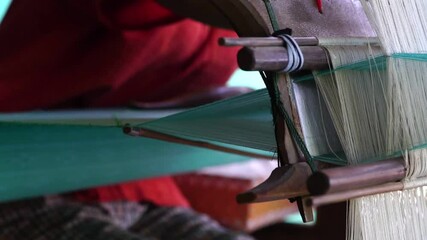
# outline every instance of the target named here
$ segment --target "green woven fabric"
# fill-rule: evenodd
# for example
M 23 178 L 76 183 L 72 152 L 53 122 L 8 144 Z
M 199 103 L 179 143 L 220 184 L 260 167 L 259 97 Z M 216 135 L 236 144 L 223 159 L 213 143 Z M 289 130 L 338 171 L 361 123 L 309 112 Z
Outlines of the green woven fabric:
M 243 95 L 206 105 L 159 119 L 139 124 L 137 126 L 171 135 L 195 140 L 199 140 L 211 142 L 218 144 L 225 144 L 236 145 L 231 147 L 236 148 L 243 147 L 251 149 L 257 149 L 268 155 L 276 151 L 276 145 L 274 135 L 274 129 L 272 121 L 270 102 L 267 90 L 263 89 Z
M 249 158 L 204 149 L 169 143 L 143 138 L 131 137 L 123 134 L 120 127 L 84 126 L 23 123 L 8 123 L 2 122 L 0 126 L 0 200 L 2 201 L 62 192 L 95 186 L 186 171 L 198 169 L 203 167 L 247 160 Z

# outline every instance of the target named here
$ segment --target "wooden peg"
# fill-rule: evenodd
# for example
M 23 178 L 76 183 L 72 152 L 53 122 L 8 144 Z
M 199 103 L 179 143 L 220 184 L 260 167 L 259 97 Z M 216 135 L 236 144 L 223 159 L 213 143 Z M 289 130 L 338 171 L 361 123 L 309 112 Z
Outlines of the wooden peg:
M 304 223 L 315 221 L 314 220 L 313 208 L 312 205 L 308 204 L 310 202 L 308 202 L 306 197 L 298 197 L 297 200 L 297 204 L 299 211 L 299 212 Z
M 286 199 L 309 195 L 305 183 L 311 173 L 311 170 L 309 166 L 306 162 L 300 162 L 295 164 L 283 166 L 276 168 L 271 174 L 268 179 L 256 187 L 248 191 L 237 196 L 237 203 L 247 203 L 262 202 L 282 199 Z

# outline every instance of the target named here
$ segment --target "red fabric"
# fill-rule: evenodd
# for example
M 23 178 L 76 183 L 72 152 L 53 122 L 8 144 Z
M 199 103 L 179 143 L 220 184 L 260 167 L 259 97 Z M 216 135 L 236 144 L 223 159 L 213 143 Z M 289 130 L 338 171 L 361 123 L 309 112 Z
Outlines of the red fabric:
M 80 201 L 89 202 L 106 202 L 120 200 L 126 200 L 138 202 L 139 201 L 146 201 L 153 202 L 159 205 L 170 206 L 190 206 L 187 200 L 183 195 L 171 177 L 163 177 L 130 182 L 109 186 L 105 186 L 94 189 L 90 189 L 72 193 L 71 196 Z
M 217 46 L 217 38 L 221 36 L 231 36 L 235 34 L 225 30 L 215 29 L 188 19 L 181 19 L 151 0 L 14 0 L 0 28 L 0 111 L 22 111 L 43 108 L 74 107 L 106 107 L 123 106 L 132 101 L 146 102 L 164 100 L 185 93 L 224 84 L 235 68 L 235 49 L 221 48 Z M 159 204 L 186 205 L 178 190 L 170 178 L 162 178 L 157 180 L 141 181 L 90 190 L 77 194 L 79 199 L 107 201 L 126 199 L 137 201 L 151 200 Z
M 0 28 L 0 111 L 19 111 L 45 107 L 102 107 L 123 106 L 132 101 L 148 102 L 162 100 L 184 93 L 224 84 L 235 68 L 235 50 L 217 46 L 217 38 L 221 36 L 230 36 L 235 35 L 228 31 L 209 27 L 191 20 L 176 18 L 151 0 L 129 1 L 108 1 L 72 0 L 68 1 L 46 0 L 33 1 L 29 0 L 14 0 L 10 10 Z M 115 2 L 115 9 L 108 8 L 107 2 Z M 150 16 L 149 20 L 143 22 L 138 16 Z M 155 16 L 157 11 L 161 17 L 157 20 Z M 130 24 L 134 19 L 136 24 Z
M 161 6 L 154 1 L 150 0 L 140 1 L 142 0 L 102 0 L 97 2 L 98 6 L 97 5 L 99 19 L 105 24 L 111 27 L 115 27 L 121 29 L 137 29 L 155 27 L 178 21 L 183 19 L 173 14 L 167 9 Z

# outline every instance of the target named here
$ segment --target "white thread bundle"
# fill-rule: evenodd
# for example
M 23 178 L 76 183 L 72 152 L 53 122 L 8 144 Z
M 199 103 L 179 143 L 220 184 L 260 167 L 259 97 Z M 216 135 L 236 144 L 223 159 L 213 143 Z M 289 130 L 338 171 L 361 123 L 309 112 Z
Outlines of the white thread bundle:
M 272 117 L 269 114 L 271 107 L 267 90 L 259 90 L 251 93 L 216 102 L 176 114 L 152 121 L 140 124 L 146 129 L 193 140 L 198 140 L 222 144 L 222 143 L 273 152 L 276 150 L 276 144 L 274 136 L 274 129 L 271 122 Z
M 425 110 L 427 106 L 427 71 L 425 62 L 410 61 L 399 59 L 390 59 L 388 63 L 388 71 L 386 77 L 390 84 L 388 87 L 391 100 L 388 105 L 387 151 L 391 151 L 399 149 L 403 150 L 426 142 L 427 130 L 427 116 Z M 349 234 L 349 238 L 362 239 L 424 239 L 427 235 L 427 224 L 425 216 L 427 212 L 427 187 L 418 187 L 396 192 L 366 197 L 354 200 L 351 204 L 354 208 L 349 210 L 360 212 L 357 217 L 354 215 L 352 226 L 360 224 L 359 233 Z M 368 1 L 360 0 L 369 19 L 376 30 L 385 54 L 390 55 L 397 53 L 427 53 L 427 0 L 374 0 Z M 423 149 L 416 149 L 406 154 L 407 174 L 404 184 L 405 189 L 426 181 L 421 177 L 426 176 L 427 151 Z M 375 208 L 379 209 L 374 214 L 370 214 Z
M 423 0 L 360 0 L 360 1 L 369 20 L 373 26 L 382 44 L 385 53 L 388 55 L 395 53 L 427 53 L 427 1 Z
M 427 166 L 427 151 L 423 145 L 427 142 L 427 62 L 390 58 L 386 61 L 386 69 L 376 69 L 372 67 L 368 70 L 339 70 L 331 76 L 317 77 L 316 81 L 326 101 L 345 152 L 350 164 L 357 164 L 363 160 L 377 158 L 400 151 L 405 154 L 407 165 L 407 174 L 404 184 L 405 190 L 401 191 L 364 197 L 350 201 L 348 209 L 348 224 L 347 239 L 369 239 L 425 239 L 427 235 L 427 224 L 426 220 L 427 206 L 427 187 L 418 187 L 426 182 Z M 427 53 L 427 0 L 360 0 L 368 17 L 377 32 L 384 54 L 391 56 L 395 53 Z M 353 47 L 328 47 L 334 67 L 351 63 L 361 59 L 367 59 L 369 55 L 375 55 L 377 51 Z
M 383 65 L 375 69 L 375 62 L 371 59 L 371 66 L 365 69 L 354 70 L 350 69 L 338 70 L 332 75 L 316 77 L 316 81 L 326 101 L 334 123 L 348 160 L 350 164 L 357 164 L 364 160 L 379 158 L 423 144 L 427 142 L 427 114 L 423 106 L 427 106 L 427 62 L 389 58 L 386 63 L 386 70 Z M 427 233 L 419 226 L 414 229 L 413 226 L 424 225 L 424 215 L 427 211 L 426 189 L 423 186 L 401 192 L 364 197 L 350 201 L 349 208 L 348 239 L 400 239 L 404 236 L 408 239 L 422 239 L 423 234 Z M 333 66 L 345 65 L 378 54 L 379 50 L 360 47 L 334 47 L 328 47 Z M 416 150 L 411 150 L 407 158 L 408 166 L 407 187 L 413 187 L 418 185 L 418 177 L 425 176 L 427 172 L 426 168 L 427 150 L 422 149 Z
M 426 220 L 427 201 L 425 200 L 427 191 L 426 187 L 419 187 L 417 188 L 370 196 L 350 201 L 349 210 L 353 214 L 350 218 L 348 234 L 348 238 L 355 239 L 409 239 L 413 240 L 420 239 L 424 239 L 427 235 Z
M 333 74 L 320 77 L 317 77 L 317 84 L 321 91 L 326 101 L 336 129 L 347 158 L 351 164 L 355 164 L 361 159 L 369 159 L 377 156 L 381 153 L 385 152 L 385 145 L 382 140 L 385 133 L 385 129 L 384 125 L 386 113 L 386 102 L 383 95 L 376 94 L 383 91 L 382 81 L 370 81 L 374 76 L 381 78 L 381 72 L 368 70 L 338 70 Z M 332 64 L 335 66 L 345 65 L 351 63 L 358 62 L 369 57 L 370 53 L 365 51 L 366 47 L 358 46 L 348 47 L 331 46 L 327 48 L 331 57 Z M 376 55 L 380 54 L 379 49 L 372 49 L 372 53 Z

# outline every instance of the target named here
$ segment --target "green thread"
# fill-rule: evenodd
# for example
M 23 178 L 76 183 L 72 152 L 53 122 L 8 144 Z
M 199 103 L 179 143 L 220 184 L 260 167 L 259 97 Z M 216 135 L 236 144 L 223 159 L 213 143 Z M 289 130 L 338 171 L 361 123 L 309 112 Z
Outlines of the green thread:
M 304 142 L 300 136 L 290 116 L 285 109 L 281 100 L 280 96 L 280 92 L 277 86 L 278 73 L 274 73 L 260 72 L 269 93 L 271 99 L 273 120 L 275 124 L 277 117 L 274 109 L 279 109 L 279 114 L 283 117 L 292 137 L 304 155 L 312 171 L 316 171 L 316 167 L 310 154 Z M 271 3 L 270 0 L 263 0 L 267 10 L 267 12 L 274 32 L 280 30 L 277 18 Z M 281 160 L 279 158 L 279 163 Z
M 109 126 L 82 126 L 59 124 L 23 123 L 0 122 L 0 131 L 4 137 L 0 137 L 0 181 L 2 185 L 0 189 L 0 201 L 11 200 L 57 193 L 132 180 L 195 170 L 205 167 L 229 163 L 247 161 L 247 157 L 199 148 L 170 143 L 139 137 L 130 137 L 122 133 L 121 128 Z
M 273 76 L 274 88 L 276 105 L 278 106 L 281 114 L 284 118 L 287 126 L 288 127 L 292 137 L 304 155 L 306 159 L 307 162 L 312 170 L 312 171 L 316 171 L 316 167 L 310 154 L 304 142 L 298 132 L 294 124 L 292 119 L 285 109 L 281 100 L 280 92 L 278 88 L 277 83 L 279 73 L 275 73 Z
M 271 73 L 264 72 L 260 72 L 260 74 L 267 88 L 268 93 L 270 97 L 270 99 L 271 109 L 270 107 L 274 128 L 276 134 L 277 132 L 277 128 L 276 124 L 277 120 L 277 115 L 275 111 L 277 109 L 278 103 L 281 100 L 277 98 L 277 96 L 274 86 L 275 85 L 273 81 L 271 81 Z M 283 158 L 282 160 L 280 153 L 278 156 L 278 160 L 279 166 L 282 165 Z M 278 152 L 280 147 L 277 138 L 278 137 L 275 137 L 276 141 L 276 146 Z
M 293 79 L 293 83 L 297 83 L 314 80 L 314 76 L 319 77 L 329 75 L 338 71 L 344 70 L 359 71 L 371 71 L 371 69 L 385 70 L 387 66 L 388 59 L 402 59 L 416 61 L 427 61 L 427 54 L 400 53 L 396 54 L 389 56 L 380 56 L 361 61 L 350 64 L 340 66 L 333 69 L 324 70 L 318 71 L 315 75 L 309 74 L 295 78 Z
M 264 0 L 264 4 L 265 4 L 270 21 L 273 29 L 273 31 L 277 31 L 280 30 L 280 29 L 277 18 L 271 3 L 270 0 Z
M 389 159 L 403 156 L 405 151 L 412 151 L 427 148 L 427 143 L 423 143 L 425 144 L 421 144 L 402 150 L 396 151 L 392 153 L 378 156 L 367 159 L 362 160 L 361 159 L 360 164 L 374 162 Z M 341 151 L 334 154 L 330 153 L 312 157 L 315 160 L 330 163 L 338 165 L 348 165 L 345 154 Z
M 279 73 L 265 72 L 260 72 L 261 75 L 265 83 L 271 99 L 273 120 L 275 124 L 277 117 L 273 110 L 275 108 L 279 110 L 279 114 L 283 117 L 293 139 L 303 154 L 312 171 L 316 171 L 316 167 L 313 161 L 313 159 L 308 150 L 304 142 L 298 132 L 294 124 L 292 119 L 285 109 L 281 100 L 280 92 L 278 88 L 277 83 Z
M 412 60 L 419 61 L 427 61 L 427 54 L 409 53 L 395 53 L 397 54 L 392 54 L 392 56 L 390 57 L 396 58 Z

